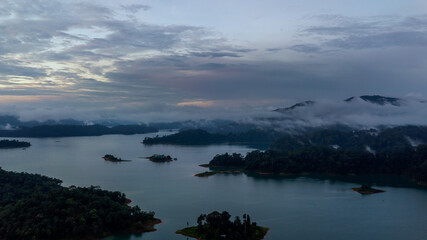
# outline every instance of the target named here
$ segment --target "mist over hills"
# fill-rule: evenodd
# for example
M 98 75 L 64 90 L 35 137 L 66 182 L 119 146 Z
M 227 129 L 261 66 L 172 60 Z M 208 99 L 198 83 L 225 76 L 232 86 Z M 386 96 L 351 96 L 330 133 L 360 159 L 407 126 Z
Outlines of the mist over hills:
M 20 121 L 19 116 L 5 115 L 0 115 L 0 130 L 16 130 L 25 128 L 27 132 L 29 128 L 44 126 L 66 125 L 69 126 L 80 126 L 101 125 L 109 128 L 122 125 L 142 125 L 155 129 L 178 129 L 182 130 L 191 129 L 202 129 L 214 133 L 222 133 L 222 134 L 243 132 L 255 129 L 261 129 L 282 132 L 292 132 L 316 128 L 355 129 L 384 128 L 408 125 L 424 126 L 427 115 L 427 105 L 425 101 L 419 99 L 407 97 L 403 98 L 388 97 L 377 95 L 363 95 L 358 97 L 350 97 L 341 101 L 323 100 L 309 100 L 297 103 L 288 107 L 278 108 L 272 111 L 267 111 L 255 113 L 253 117 L 247 117 L 239 120 L 217 119 L 194 119 L 183 121 L 157 122 L 146 123 L 144 119 L 124 120 L 111 119 L 91 120 L 84 121 L 72 119 L 38 121 L 34 120 L 30 121 Z
M 377 95 L 361 95 L 363 96 L 354 97 L 350 97 L 344 100 L 344 102 L 349 103 L 356 103 L 362 101 L 366 102 L 367 103 L 379 105 L 384 105 L 403 106 L 401 105 L 405 103 L 405 100 L 400 98 L 388 97 Z M 311 107 L 319 103 L 315 102 L 317 101 L 307 100 L 309 101 L 305 101 L 297 103 L 289 107 L 283 108 L 279 108 L 275 110 L 274 111 L 282 113 L 286 113 L 290 111 L 298 109 L 304 107 Z
M 425 101 L 411 97 L 401 98 L 388 97 L 377 95 L 365 95 L 357 97 L 351 97 L 341 101 L 320 100 L 314 101 L 306 101 L 295 104 L 289 107 L 279 108 L 273 111 L 281 115 L 268 119 L 276 128 L 291 129 L 299 128 L 322 127 L 342 126 L 360 129 L 383 127 L 389 127 L 405 125 L 425 125 L 425 120 L 427 116 L 427 105 Z

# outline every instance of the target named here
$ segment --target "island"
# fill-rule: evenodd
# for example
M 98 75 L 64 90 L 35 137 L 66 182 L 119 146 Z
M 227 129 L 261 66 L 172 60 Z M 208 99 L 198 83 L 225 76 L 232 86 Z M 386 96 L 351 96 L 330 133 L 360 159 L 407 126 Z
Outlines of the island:
M 116 156 L 109 154 L 105 154 L 107 155 L 103 155 L 105 156 L 101 158 L 105 159 L 104 160 L 112 162 L 118 162 L 131 161 L 129 160 L 123 160 L 120 158 L 114 157 Z
M 3 139 L 5 140 L 0 140 L 0 148 L 24 148 L 29 147 L 32 145 L 28 142 L 21 141 L 15 140 L 11 140 Z
M 103 190 L 96 186 L 84 187 L 78 187 L 74 186 L 66 187 L 61 186 L 61 180 L 48 177 L 37 174 L 21 173 L 6 171 L 0 168 L 0 239 L 59 239 L 63 240 L 92 239 L 99 239 L 114 235 L 154 231 L 153 225 L 162 222 L 154 217 L 154 212 L 142 211 L 139 206 L 129 206 L 130 201 L 125 194 L 117 191 L 109 191 Z
M 361 194 L 364 195 L 378 193 L 386 192 L 383 190 L 375 189 L 368 185 L 362 185 L 361 187 L 357 188 L 352 188 L 352 190 Z
M 168 155 L 159 154 L 155 154 L 149 157 L 146 158 L 153 162 L 170 162 L 178 159 L 174 158 L 172 158 L 172 157 Z
M 243 213 L 242 222 L 239 216 L 235 217 L 234 221 L 230 221 L 231 216 L 228 212 L 224 211 L 221 213 L 215 211 L 208 214 L 203 214 L 198 217 L 196 226 L 189 227 L 176 231 L 176 233 L 189 237 L 196 238 L 199 240 L 217 240 L 221 239 L 226 240 L 259 240 L 264 238 L 269 229 L 265 227 L 257 226 L 256 222 L 251 222 L 250 216 Z
M 194 175 L 194 176 L 201 177 L 208 177 L 216 174 L 219 172 L 213 171 L 204 171 L 206 172 L 199 173 Z

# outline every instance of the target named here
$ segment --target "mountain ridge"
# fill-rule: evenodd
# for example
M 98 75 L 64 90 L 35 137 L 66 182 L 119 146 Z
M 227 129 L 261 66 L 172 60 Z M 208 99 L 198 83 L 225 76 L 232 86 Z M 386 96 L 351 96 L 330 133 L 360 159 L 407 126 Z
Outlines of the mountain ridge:
M 404 101 L 402 98 L 389 97 L 378 95 L 362 95 L 360 96 L 356 96 L 358 97 L 353 96 L 343 100 L 343 101 L 347 103 L 351 103 L 360 99 L 361 100 L 368 103 L 373 104 L 384 106 L 385 105 L 392 105 L 398 107 L 403 105 Z M 285 113 L 300 109 L 304 107 L 309 107 L 313 106 L 317 104 L 317 102 L 313 100 L 306 100 L 308 101 L 299 102 L 289 107 L 279 108 L 278 108 L 274 110 L 273 111 L 281 113 Z M 423 101 L 419 101 L 423 103 L 425 102 Z

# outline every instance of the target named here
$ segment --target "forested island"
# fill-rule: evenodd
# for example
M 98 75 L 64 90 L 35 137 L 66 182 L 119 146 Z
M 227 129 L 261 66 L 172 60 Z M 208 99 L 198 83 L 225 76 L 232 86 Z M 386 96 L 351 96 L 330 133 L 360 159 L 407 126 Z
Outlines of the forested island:
M 129 161 L 131 160 L 124 160 L 115 156 L 110 154 L 105 154 L 107 155 L 103 155 L 105 156 L 101 158 L 105 159 L 103 160 L 114 162 L 118 162 Z
M 0 137 L 63 137 L 86 136 L 98 136 L 110 134 L 124 134 L 124 135 L 149 133 L 158 131 L 158 129 L 144 125 L 123 125 L 108 127 L 101 125 L 46 125 L 42 126 L 26 127 L 21 127 L 17 129 L 13 130 L 0 130 Z
M 14 140 L 8 140 L 4 139 L 6 140 L 0 140 L 0 148 L 23 148 L 30 147 L 31 145 L 31 143 L 29 142 Z
M 169 155 L 157 154 L 155 154 L 147 158 L 148 159 L 153 162 L 170 162 L 174 160 L 178 160 L 175 158 L 173 158 Z
M 258 240 L 263 239 L 269 229 L 264 227 L 257 226 L 256 222 L 251 222 L 250 216 L 246 214 L 243 215 L 243 222 L 237 215 L 233 221 L 229 221 L 231 216 L 228 212 L 224 211 L 221 213 L 215 211 L 208 214 L 203 214 L 198 217 L 197 221 L 198 225 L 197 226 L 189 227 L 179 230 L 175 233 L 186 236 L 196 238 L 200 240 L 221 240 L 219 239 L 228 240 Z
M 156 230 L 152 227 L 161 221 L 153 217 L 155 212 L 144 212 L 138 206 L 132 207 L 128 206 L 129 201 L 123 193 L 103 190 L 98 187 L 93 186 L 85 188 L 72 186 L 68 187 L 61 187 L 62 181 L 37 174 L 19 173 L 6 171 L 0 168 L 0 239 L 96 239 L 116 234 L 151 231 Z
M 366 185 L 362 185 L 361 187 L 357 188 L 353 188 L 352 190 L 359 193 L 363 195 L 379 193 L 385 192 L 385 191 L 377 189 L 375 189 L 370 186 Z
M 191 129 L 182 131 L 175 134 L 163 136 L 161 137 L 157 136 L 153 138 L 146 137 L 143 141 L 143 144 L 149 145 L 156 144 L 164 144 L 187 145 L 199 145 L 222 144 L 269 144 L 283 134 L 278 133 L 278 132 L 266 130 L 250 130 L 245 132 L 224 134 L 212 133 L 199 129 Z
M 347 132 L 335 130 L 323 130 L 295 136 L 288 135 L 279 139 L 272 144 L 269 150 L 263 152 L 258 150 L 250 152 L 245 156 L 238 154 L 224 154 L 215 156 L 210 162 L 208 166 L 227 167 L 236 167 L 246 171 L 276 174 L 298 174 L 305 173 L 338 174 L 342 175 L 351 174 L 357 175 L 366 174 L 381 174 L 402 175 L 410 177 L 420 184 L 427 184 L 427 145 L 421 143 L 427 141 L 427 128 L 407 126 L 388 129 L 381 131 L 368 130 Z M 418 142 L 417 146 L 413 142 Z

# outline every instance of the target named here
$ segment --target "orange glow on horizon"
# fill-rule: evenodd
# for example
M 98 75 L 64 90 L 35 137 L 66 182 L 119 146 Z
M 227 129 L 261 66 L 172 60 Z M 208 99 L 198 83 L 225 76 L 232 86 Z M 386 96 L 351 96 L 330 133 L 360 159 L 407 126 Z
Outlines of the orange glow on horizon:
M 214 101 L 189 101 L 185 102 L 181 102 L 176 104 L 178 106 L 192 106 L 205 107 L 209 107 L 213 105 L 214 105 Z
M 55 99 L 59 98 L 59 96 L 55 96 L 37 95 L 0 95 L 0 104 L 10 103 L 21 102 L 31 102 L 47 100 L 51 99 Z

